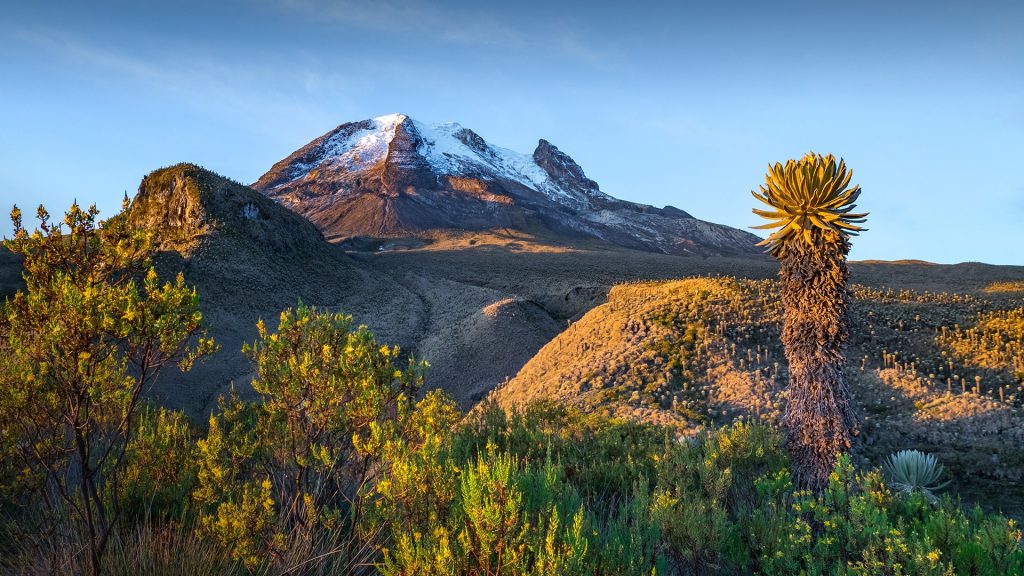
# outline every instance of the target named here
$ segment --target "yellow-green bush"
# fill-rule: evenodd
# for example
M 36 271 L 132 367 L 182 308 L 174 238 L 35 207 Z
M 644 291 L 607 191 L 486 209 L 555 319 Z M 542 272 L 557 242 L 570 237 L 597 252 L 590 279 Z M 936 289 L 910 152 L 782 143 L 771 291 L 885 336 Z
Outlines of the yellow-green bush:
M 379 345 L 365 327 L 353 327 L 351 317 L 301 306 L 282 312 L 276 333 L 259 323 L 259 340 L 245 348 L 258 369 L 252 385 L 260 400 L 250 403 L 233 396 L 222 400 L 220 414 L 211 415 L 208 436 L 198 442 L 200 483 L 195 493 L 203 527 L 237 559 L 253 569 L 264 564 L 284 569 L 302 566 L 308 557 L 323 553 L 340 566 L 357 566 L 372 556 L 380 545 L 382 509 L 397 514 L 418 514 L 431 506 L 425 495 L 388 493 L 380 499 L 381 487 L 409 488 L 408 463 L 418 458 L 417 450 L 429 455 L 439 443 L 437 431 L 450 429 L 456 416 L 451 400 L 435 395 L 416 403 L 425 365 L 410 360 L 405 368 L 398 367 L 399 348 Z M 389 464 L 398 461 L 401 465 L 393 474 Z M 385 502 L 374 511 L 377 498 Z
M 83 526 L 91 573 L 99 573 L 103 555 L 124 513 L 120 504 L 130 464 L 130 452 L 144 393 L 151 388 L 164 368 L 176 366 L 186 372 L 195 360 L 214 351 L 216 345 L 206 337 L 197 296 L 179 273 L 173 282 L 161 281 L 149 259 L 154 250 L 151 235 L 116 218 L 102 222 L 94 205 L 85 210 L 73 203 L 60 221 L 54 221 L 42 205 L 37 210 L 38 228 L 30 232 L 23 225 L 20 209 L 11 209 L 14 236 L 2 244 L 23 258 L 24 288 L 0 304 L 0 456 L 0 477 L 6 485 L 3 490 L 31 516 L 47 513 L 38 523 L 21 527 L 24 539 L 74 534 Z
M 195 440 L 191 423 L 184 413 L 147 405 L 140 410 L 135 422 L 136 430 L 125 449 L 124 470 L 119 487 L 120 505 L 128 515 L 144 513 L 151 515 L 179 517 L 183 512 L 196 479 Z

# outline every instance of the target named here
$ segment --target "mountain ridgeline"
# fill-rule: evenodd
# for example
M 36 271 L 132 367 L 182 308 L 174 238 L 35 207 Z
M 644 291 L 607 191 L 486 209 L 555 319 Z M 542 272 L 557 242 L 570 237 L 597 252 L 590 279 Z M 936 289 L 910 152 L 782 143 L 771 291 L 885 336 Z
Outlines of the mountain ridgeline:
M 474 132 L 457 124 L 425 125 L 404 115 L 396 114 L 341 125 L 272 166 L 252 187 L 311 220 L 329 240 L 339 242 L 359 238 L 415 238 L 436 231 L 482 231 L 513 230 L 565 242 L 592 240 L 626 248 L 678 255 L 758 255 L 754 234 L 700 220 L 675 207 L 658 208 L 616 199 L 601 191 L 572 158 L 547 141 L 541 140 L 531 156 L 491 145 Z

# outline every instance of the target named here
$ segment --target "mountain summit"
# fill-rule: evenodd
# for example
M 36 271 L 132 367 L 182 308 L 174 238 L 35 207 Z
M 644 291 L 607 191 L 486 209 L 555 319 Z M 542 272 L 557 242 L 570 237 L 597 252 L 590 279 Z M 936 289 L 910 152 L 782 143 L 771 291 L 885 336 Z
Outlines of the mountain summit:
M 729 227 L 701 221 L 674 207 L 657 208 L 620 200 L 605 194 L 572 158 L 547 141 L 541 140 L 531 156 L 491 145 L 473 131 L 456 124 L 425 125 L 399 113 L 338 126 L 274 165 L 253 187 L 311 220 L 329 240 L 338 242 L 360 237 L 381 238 L 417 237 L 434 230 L 478 231 L 511 229 L 560 240 L 593 239 L 633 249 L 674 254 L 758 254 L 755 235 Z

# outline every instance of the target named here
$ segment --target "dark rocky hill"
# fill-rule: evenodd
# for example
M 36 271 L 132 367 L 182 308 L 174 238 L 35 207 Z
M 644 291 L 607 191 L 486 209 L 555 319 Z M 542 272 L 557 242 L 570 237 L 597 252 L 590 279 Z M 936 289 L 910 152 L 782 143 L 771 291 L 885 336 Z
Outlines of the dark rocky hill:
M 153 171 L 144 177 L 128 211 L 122 217 L 130 218 L 142 228 L 152 231 L 163 248 L 188 252 L 213 234 L 223 241 L 228 240 L 249 244 L 248 250 L 280 252 L 317 250 L 324 241 L 320 233 L 307 220 L 284 208 L 248 187 L 193 164 L 184 163 Z

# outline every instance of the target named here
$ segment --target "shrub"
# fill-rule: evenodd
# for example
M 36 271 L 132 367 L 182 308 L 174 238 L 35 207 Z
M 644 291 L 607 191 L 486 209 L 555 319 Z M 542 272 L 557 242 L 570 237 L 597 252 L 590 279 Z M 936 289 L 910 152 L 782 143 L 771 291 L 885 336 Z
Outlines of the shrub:
M 136 430 L 126 448 L 124 458 L 124 470 L 119 488 L 120 507 L 129 515 L 143 515 L 161 517 L 181 517 L 196 480 L 195 442 L 191 422 L 183 413 L 146 404 L 140 411 L 136 424 Z
M 696 573 L 713 573 L 725 559 L 722 555 L 741 546 L 743 519 L 764 506 L 770 506 L 783 490 L 791 487 L 788 483 L 788 461 L 781 449 L 781 438 L 778 433 L 765 426 L 739 424 L 714 432 L 706 432 L 691 442 L 668 446 L 658 473 L 658 488 L 653 499 L 653 513 L 672 557 L 681 568 Z M 765 485 L 772 485 L 775 489 L 766 494 Z
M 458 494 L 448 515 L 426 532 L 396 532 L 394 546 L 386 551 L 382 572 L 388 576 L 485 574 L 496 575 L 549 575 L 644 574 L 651 573 L 656 555 L 654 533 L 647 529 L 646 500 L 636 500 L 640 508 L 624 509 L 605 524 L 591 514 L 575 489 L 566 481 L 564 468 L 548 459 L 541 465 L 529 463 L 492 446 L 461 473 Z
M 161 282 L 147 259 L 152 251 L 151 236 L 115 218 L 98 225 L 96 207 L 83 210 L 73 203 L 61 223 L 54 223 L 41 205 L 37 212 L 40 227 L 30 234 L 22 225 L 20 210 L 13 208 L 14 239 L 4 241 L 5 246 L 23 257 L 25 288 L 0 306 L 0 437 L 7 473 L 0 472 L 0 479 L 15 470 L 14 485 L 32 495 L 27 504 L 47 508 L 53 516 L 41 524 L 47 530 L 69 518 L 85 526 L 92 573 L 97 573 L 109 539 L 121 516 L 119 490 L 142 396 L 165 367 L 175 365 L 186 371 L 195 359 L 213 351 L 213 342 L 205 338 L 197 297 L 179 274 L 174 282 Z M 57 526 L 64 534 L 78 527 Z
M 648 574 L 662 570 L 666 564 L 660 555 L 658 532 L 650 518 L 649 493 L 657 458 L 663 449 L 664 435 L 660 429 L 593 416 L 543 401 L 507 414 L 493 405 L 481 407 L 455 433 L 441 460 L 445 485 L 457 488 L 436 498 L 448 504 L 437 508 L 427 523 L 396 523 L 392 525 L 393 543 L 387 548 L 382 572 L 392 575 L 439 574 Z
M 365 327 L 353 328 L 350 316 L 319 311 L 302 305 L 282 312 L 277 333 L 258 323 L 259 339 L 245 350 L 258 366 L 253 388 L 261 401 L 246 403 L 234 395 L 222 400 L 220 413 L 211 416 L 208 436 L 199 442 L 199 485 L 194 497 L 202 508 L 202 527 L 250 568 L 265 564 L 297 568 L 321 553 L 340 566 L 361 564 L 374 555 L 382 529 L 373 525 L 372 503 L 377 479 L 385 476 L 392 460 L 426 444 L 437 445 L 436 433 L 453 425 L 454 410 L 449 400 L 436 395 L 416 405 L 414 398 L 420 388 L 425 365 L 410 360 L 406 368 L 398 368 L 399 348 L 379 345 Z M 407 510 L 429 507 L 427 502 L 409 503 L 410 495 L 392 498 L 392 508 Z
M 529 404 L 521 410 L 504 411 L 494 404 L 485 404 L 469 415 L 452 440 L 454 459 L 467 463 L 483 452 L 489 444 L 533 462 L 542 462 L 550 453 L 565 470 L 568 479 L 591 505 L 601 507 L 610 502 L 609 512 L 617 509 L 620 500 L 628 497 L 640 481 L 649 490 L 655 479 L 658 461 L 662 454 L 667 431 L 658 427 L 595 414 L 585 414 L 577 409 L 549 401 L 537 401 Z

